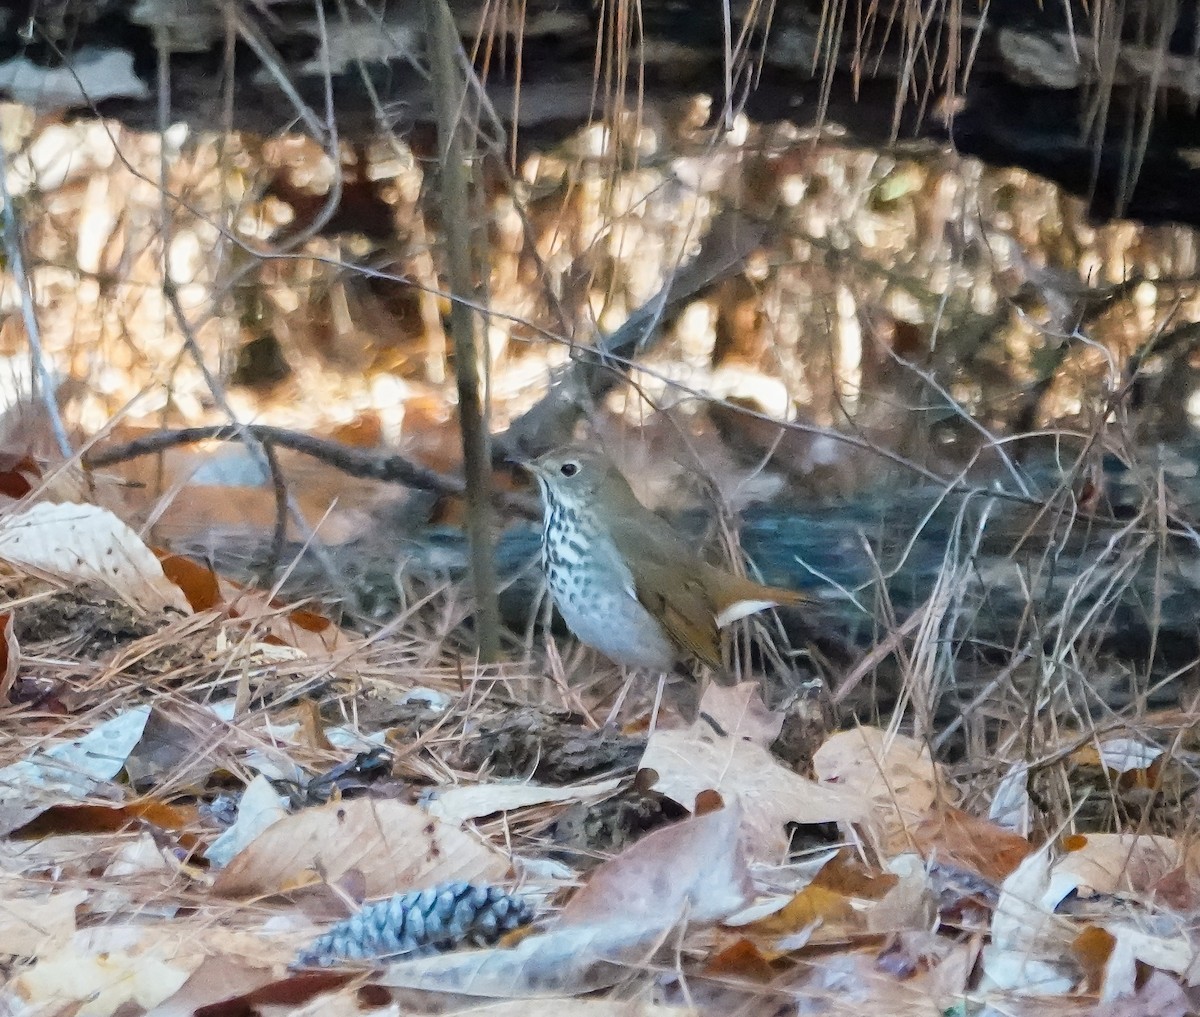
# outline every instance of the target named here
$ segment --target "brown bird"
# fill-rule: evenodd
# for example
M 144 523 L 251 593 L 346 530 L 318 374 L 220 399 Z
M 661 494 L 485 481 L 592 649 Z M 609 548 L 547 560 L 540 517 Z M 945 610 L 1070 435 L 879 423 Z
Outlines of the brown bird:
M 552 598 L 568 627 L 581 641 L 623 665 L 667 672 L 690 655 L 719 670 L 722 666 L 720 629 L 736 620 L 769 607 L 802 603 L 811 599 L 795 591 L 764 586 L 708 563 L 665 521 L 639 502 L 625 477 L 603 453 L 587 447 L 569 446 L 524 464 L 536 477 L 544 500 L 542 563 Z

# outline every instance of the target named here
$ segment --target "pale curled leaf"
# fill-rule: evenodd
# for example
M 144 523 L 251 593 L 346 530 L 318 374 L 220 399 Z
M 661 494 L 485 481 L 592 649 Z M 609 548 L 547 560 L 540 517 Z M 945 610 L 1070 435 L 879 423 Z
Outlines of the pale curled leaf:
M 108 783 L 118 774 L 143 735 L 151 710 L 150 706 L 138 706 L 102 723 L 81 738 L 56 745 L 0 770 L 0 835 L 4 835 L 24 825 L 51 806 L 81 800 L 111 787 Z
M 753 891 L 740 839 L 741 807 L 733 802 L 724 808 L 655 830 L 595 870 L 582 889 L 573 896 L 560 915 L 559 927 L 576 926 L 615 921 L 649 937 L 664 932 L 685 918 L 702 923 L 717 921 L 745 907 Z
M 218 867 L 226 866 L 236 855 L 250 846 L 254 840 L 270 827 L 288 816 L 286 797 L 275 790 L 268 779 L 259 773 L 250 782 L 239 801 L 236 821 L 219 835 L 204 853 L 209 862 Z
M 511 949 L 491 949 L 463 951 L 410 959 L 391 964 L 377 981 L 387 986 L 496 999 L 521 999 L 577 994 L 604 989 L 629 976 L 629 961 L 611 960 L 609 954 L 620 953 L 637 960 L 636 944 L 616 940 L 603 928 L 595 930 L 580 927 L 557 930 L 526 938 Z
M 992 919 L 991 940 L 983 955 L 983 968 L 991 984 L 1007 990 L 1048 994 L 1068 993 L 1080 975 L 1070 949 L 1080 930 L 1079 923 L 1055 913 L 1066 898 L 1119 894 L 1148 897 L 1156 882 L 1184 860 L 1180 846 L 1169 838 L 1149 835 L 1088 834 L 1079 847 L 1055 858 L 1048 847 L 1028 856 L 1004 882 Z M 1145 920 L 1103 924 L 1117 943 L 1104 968 L 1108 997 L 1132 990 L 1135 961 L 1182 973 L 1195 964 L 1196 946 L 1176 928 L 1158 934 Z
M 184 933 L 168 933 L 164 928 L 131 923 L 80 930 L 55 954 L 45 958 L 13 980 L 16 991 L 25 1001 L 44 1007 L 43 1013 L 66 1011 L 100 1017 L 129 1012 L 142 1012 L 174 994 L 203 959 L 203 952 L 186 944 Z
M 3 659 L 0 663 L 0 703 L 7 702 L 10 697 L 19 672 L 21 659 L 20 648 L 13 629 L 13 616 L 11 612 L 2 612 L 0 616 L 0 651 L 3 655 Z
M 1183 976 L 1187 984 L 1195 984 L 1200 973 L 1199 943 L 1186 924 L 1170 918 L 1157 923 L 1152 919 L 1144 923 L 1149 929 L 1134 922 L 1105 922 L 1102 927 L 1113 937 L 1114 945 L 1105 967 L 1101 993 L 1101 1001 L 1112 1001 L 1135 992 L 1139 965 Z
M 713 720 L 723 730 L 758 745 L 767 746 L 779 736 L 785 718 L 783 713 L 769 709 L 763 701 L 760 688 L 756 682 L 742 682 L 736 685 L 723 686 L 711 682 L 704 691 L 699 707 L 700 712 Z
M 102 586 L 127 603 L 142 610 L 157 611 L 168 607 L 190 615 L 191 609 L 182 591 L 167 579 L 156 556 L 134 531 L 108 510 L 93 505 L 68 503 L 56 504 L 42 502 L 0 518 L 0 558 L 19 569 L 73 583 L 90 583 Z
M 1185 1017 L 1194 1012 L 1187 995 L 1176 981 L 1162 971 L 1153 971 L 1142 986 L 1129 994 L 1105 1000 L 1089 1011 L 1084 1017 Z
M 1099 746 L 1099 753 L 1102 764 L 1108 769 L 1120 774 L 1149 769 L 1163 754 L 1163 750 L 1159 747 L 1134 738 L 1121 737 L 1105 739 Z
M 459 879 L 466 881 L 499 881 L 509 868 L 507 858 L 463 831 L 432 817 L 418 807 L 394 800 L 356 799 L 303 810 L 269 826 L 216 877 L 214 892 L 228 896 L 250 896 L 281 892 L 322 881 L 336 882 L 352 869 L 360 870 L 365 879 L 364 895 L 374 898 L 437 882 Z
M 1011 764 L 1008 770 L 994 789 L 988 817 L 999 826 L 1023 836 L 1027 836 L 1032 826 L 1033 804 L 1028 790 L 1029 766 L 1022 760 Z
M 80 888 L 34 896 L 29 895 L 29 887 L 23 880 L 5 879 L 3 893 L 0 897 L 0 953 L 34 959 L 59 949 L 69 941 L 76 931 L 76 908 L 88 898 L 87 892 Z
M 702 717 L 687 730 L 656 730 L 649 741 L 639 766 L 658 774 L 653 788 L 690 810 L 701 791 L 716 790 L 726 799 L 741 803 L 747 850 L 755 857 L 774 862 L 785 856 L 789 841 L 788 824 L 857 823 L 869 816 L 864 802 L 856 793 L 835 787 L 823 787 L 785 767 L 757 740 L 743 738 L 738 728 L 718 731 Z
M 1077 969 L 1070 957 L 1070 947 L 1076 931 L 1068 921 L 1053 914 L 1043 903 L 1050 881 L 1052 866 L 1049 849 L 1044 848 L 1027 857 L 1004 882 L 992 919 L 991 942 L 982 953 L 983 969 L 989 985 L 1007 991 L 1059 995 L 1070 991 L 1076 981 Z
M 1087 834 L 1080 846 L 1062 855 L 1053 865 L 1041 902 L 1046 910 L 1053 910 L 1070 894 L 1075 893 L 1082 897 L 1122 892 L 1147 895 L 1155 883 L 1184 860 L 1184 853 L 1178 842 L 1166 836 L 1127 834 L 1097 834 Z
M 911 846 L 910 830 L 927 815 L 947 783 L 923 745 L 912 738 L 869 727 L 860 727 L 832 735 L 813 755 L 814 771 L 824 787 L 834 786 L 851 795 L 873 810 L 873 823 L 881 851 L 888 857 L 908 851 Z
M 571 802 L 592 801 L 612 795 L 624 783 L 620 777 L 601 781 L 565 787 L 553 787 L 530 783 L 493 783 L 454 787 L 432 792 L 423 806 L 429 814 L 451 823 L 458 823 L 502 812 L 539 805 Z

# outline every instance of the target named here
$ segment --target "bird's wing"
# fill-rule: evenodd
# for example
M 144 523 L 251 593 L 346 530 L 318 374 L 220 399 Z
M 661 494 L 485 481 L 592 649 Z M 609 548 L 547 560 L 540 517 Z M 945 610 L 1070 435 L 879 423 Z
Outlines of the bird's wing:
M 716 610 L 698 576 L 681 579 L 679 565 L 696 560 L 697 554 L 683 542 L 665 522 L 646 509 L 645 515 L 637 514 L 621 521 L 613 528 L 612 536 L 619 552 L 631 565 L 629 572 L 633 586 L 633 594 L 643 606 L 659 620 L 676 646 L 715 668 L 722 667 L 720 636 L 716 620 Z

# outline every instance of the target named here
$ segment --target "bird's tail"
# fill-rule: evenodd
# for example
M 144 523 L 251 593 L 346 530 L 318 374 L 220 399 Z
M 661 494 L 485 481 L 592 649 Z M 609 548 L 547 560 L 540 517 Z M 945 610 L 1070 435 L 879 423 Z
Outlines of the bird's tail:
M 814 598 L 807 594 L 784 588 L 766 586 L 750 580 L 737 577 L 725 577 L 722 592 L 722 603 L 718 604 L 717 625 L 722 628 L 736 621 L 768 608 L 780 606 L 794 606 L 813 602 Z

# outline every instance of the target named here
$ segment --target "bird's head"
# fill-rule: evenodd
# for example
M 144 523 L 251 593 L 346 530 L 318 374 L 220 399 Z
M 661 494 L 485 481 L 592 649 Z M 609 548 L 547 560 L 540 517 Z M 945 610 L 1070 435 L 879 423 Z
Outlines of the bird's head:
M 632 496 L 628 483 L 612 461 L 600 451 L 585 446 L 571 445 L 545 454 L 523 465 L 534 474 L 547 504 L 558 503 L 574 508 L 590 508 L 600 503 Z

